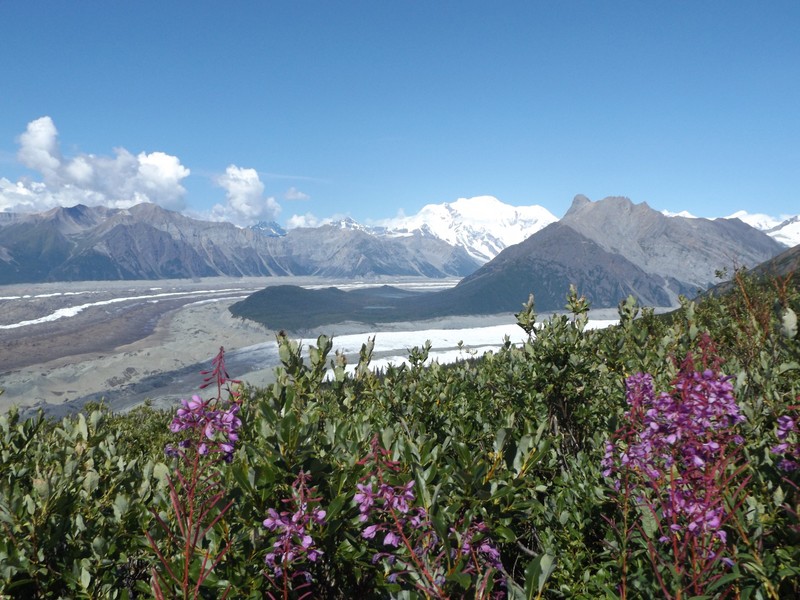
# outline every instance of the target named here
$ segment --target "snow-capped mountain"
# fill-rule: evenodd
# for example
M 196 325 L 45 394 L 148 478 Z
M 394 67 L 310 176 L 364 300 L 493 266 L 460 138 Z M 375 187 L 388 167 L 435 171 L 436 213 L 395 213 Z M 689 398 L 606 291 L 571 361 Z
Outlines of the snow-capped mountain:
M 749 225 L 766 233 L 780 243 L 792 248 L 800 243 L 800 215 L 785 217 L 780 219 L 764 214 L 757 213 L 751 214 L 744 211 L 739 211 L 725 218 L 737 218 Z
M 260 221 L 254 225 L 250 226 L 251 229 L 260 233 L 268 237 L 282 237 L 286 235 L 286 230 L 274 221 Z
M 778 218 L 762 213 L 751 213 L 741 210 L 723 218 L 728 219 L 738 219 L 754 228 L 764 232 L 783 245 L 793 247 L 800 244 L 800 215 Z M 674 217 L 697 218 L 686 210 L 676 213 L 665 210 L 660 212 L 667 216 Z
M 765 231 L 765 232 L 776 240 L 790 247 L 800 245 L 800 216 L 794 216 L 785 220 L 779 224 Z
M 383 220 L 371 229 L 373 234 L 394 237 L 417 235 L 436 237 L 454 246 L 462 248 L 471 256 L 482 263 L 489 261 L 507 247 L 521 242 L 558 219 L 544 207 L 537 205 L 515 207 L 504 203 L 492 196 L 480 196 L 471 198 L 461 198 L 451 203 L 425 205 L 416 215 Z

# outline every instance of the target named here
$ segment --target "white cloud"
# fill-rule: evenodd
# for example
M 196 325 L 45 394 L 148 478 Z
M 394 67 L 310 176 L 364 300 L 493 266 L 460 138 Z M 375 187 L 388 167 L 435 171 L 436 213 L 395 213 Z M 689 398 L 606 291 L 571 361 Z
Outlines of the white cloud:
M 20 147 L 18 158 L 22 164 L 41 173 L 46 180 L 56 178 L 61 162 L 60 153 L 58 148 L 57 131 L 51 117 L 45 116 L 30 122 L 25 132 L 19 136 L 18 140 Z
M 58 206 L 71 206 L 79 203 L 120 208 L 126 208 L 141 202 L 151 202 L 172 210 L 182 210 L 185 206 L 184 198 L 186 191 L 180 182 L 191 173 L 176 157 L 162 152 L 142 153 L 134 155 L 124 148 L 115 148 L 113 157 L 82 154 L 72 157 L 63 157 L 60 152 L 57 129 L 49 115 L 29 122 L 25 132 L 18 137 L 20 147 L 16 157 L 20 163 L 42 175 L 42 181 L 21 180 L 15 183 L 4 178 L 0 180 L 0 211 L 25 212 L 43 211 Z
M 216 183 L 226 191 L 226 205 L 217 204 L 213 208 L 210 215 L 212 219 L 228 221 L 240 225 L 246 225 L 262 220 L 274 220 L 282 209 L 273 197 L 264 197 L 264 184 L 260 181 L 257 171 L 251 168 L 241 168 L 231 164 L 224 174 L 216 178 Z
M 302 215 L 292 215 L 288 220 L 286 224 L 286 228 L 289 229 L 309 227 L 318 227 L 331 219 L 320 219 L 311 213 L 309 212 Z
M 298 190 L 296 187 L 292 186 L 285 192 L 284 197 L 286 200 L 293 201 L 300 201 L 309 200 L 310 196 Z

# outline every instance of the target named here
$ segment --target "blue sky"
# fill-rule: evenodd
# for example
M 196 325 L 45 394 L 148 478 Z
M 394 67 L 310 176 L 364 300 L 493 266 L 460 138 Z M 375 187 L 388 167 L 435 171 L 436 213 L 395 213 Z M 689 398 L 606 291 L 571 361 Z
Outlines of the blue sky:
M 724 216 L 739 210 L 777 215 L 800 214 L 800 1 L 560 1 L 500 2 L 314 1 L 271 2 L 143 1 L 131 2 L 0 0 L 0 210 L 35 210 L 79 202 L 120 206 L 144 199 L 193 214 L 245 223 L 266 217 L 298 225 L 341 214 L 363 222 L 417 212 L 423 205 L 487 194 L 513 205 L 541 204 L 560 218 L 578 192 L 595 199 L 618 194 L 669 211 L 687 210 L 699 216 Z

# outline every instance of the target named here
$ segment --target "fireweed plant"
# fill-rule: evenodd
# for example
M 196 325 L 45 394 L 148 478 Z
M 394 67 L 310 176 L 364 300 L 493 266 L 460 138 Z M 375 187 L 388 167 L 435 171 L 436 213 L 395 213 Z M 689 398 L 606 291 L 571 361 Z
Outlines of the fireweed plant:
M 326 511 L 320 507 L 320 497 L 316 496 L 316 490 L 308 485 L 311 476 L 301 470 L 298 476 L 292 484 L 292 497 L 283 500 L 287 509 L 280 512 L 270 507 L 268 514 L 262 525 L 273 534 L 271 550 L 264 556 L 267 567 L 265 574 L 275 588 L 280 590 L 284 599 L 290 599 L 292 591 L 300 593 L 299 598 L 307 598 L 313 595 L 309 589 L 312 583 L 311 574 L 303 567 L 310 562 L 314 564 L 323 553 L 316 544 L 312 534 L 315 530 L 325 525 Z M 270 593 L 269 598 L 276 597 Z
M 356 485 L 357 491 L 353 498 L 359 510 L 358 522 L 362 528 L 360 536 L 378 548 L 372 556 L 372 564 L 382 564 L 387 582 L 401 586 L 410 585 L 428 598 L 442 598 L 460 597 L 468 592 L 475 598 L 501 598 L 505 597 L 500 554 L 491 538 L 485 524 L 477 520 L 459 529 L 453 527 L 446 529 L 441 523 L 437 524 L 424 506 L 417 505 L 413 479 L 402 483 L 403 466 L 398 462 L 390 459 L 390 451 L 382 447 L 376 435 L 372 440 L 369 454 L 358 463 L 367 468 L 367 472 Z
M 655 393 L 652 375 L 643 372 L 629 377 L 626 382 L 626 398 L 629 408 L 624 415 L 625 424 L 606 443 L 602 474 L 610 480 L 622 512 L 622 523 L 611 523 L 620 538 L 621 579 L 619 593 L 622 598 L 627 597 L 627 563 L 632 543 L 639 542 L 645 546 L 657 584 L 667 599 L 700 596 L 723 585 L 720 580 L 734 563 L 729 554 L 726 526 L 743 502 L 746 482 L 737 449 L 744 443 L 736 427 L 745 420 L 734 397 L 731 382 L 708 357 L 715 356 L 707 339 L 701 347 L 703 365 L 697 367 L 691 354 L 683 362 L 669 392 Z M 733 590 L 716 591 L 724 596 Z
M 231 461 L 241 422 L 238 416 L 241 400 L 240 389 L 231 388 L 241 382 L 229 378 L 224 361 L 224 348 L 220 347 L 210 370 L 201 372 L 205 377 L 201 389 L 216 383 L 217 395 L 208 401 L 196 394 L 189 400 L 183 400 L 170 425 L 171 431 L 184 437 L 178 444 L 167 444 L 165 454 L 174 460 L 174 472 L 167 480 L 172 516 L 151 510 L 160 531 L 155 534 L 146 533 L 150 546 L 157 556 L 162 569 L 152 568 L 151 587 L 156 598 L 201 598 L 201 587 L 230 549 L 232 541 L 215 535 L 213 530 L 223 518 L 234 502 L 225 502 L 226 493 L 222 481 L 222 465 Z M 223 399 L 223 391 L 227 392 L 228 399 Z M 221 597 L 227 597 L 227 588 Z
M 787 414 L 782 415 L 777 419 L 775 435 L 779 443 L 771 448 L 771 452 L 780 457 L 777 467 L 786 474 L 783 479 L 793 493 L 787 497 L 797 499 L 793 506 L 791 502 L 784 503 L 784 507 L 794 519 L 792 529 L 800 534 L 800 486 L 797 481 L 800 477 L 800 404 L 787 407 Z
M 794 472 L 800 469 L 800 405 L 788 407 L 789 412 L 794 414 L 786 414 L 778 417 L 776 425 L 776 433 L 779 443 L 771 449 L 771 452 L 781 457 L 777 467 L 786 472 Z

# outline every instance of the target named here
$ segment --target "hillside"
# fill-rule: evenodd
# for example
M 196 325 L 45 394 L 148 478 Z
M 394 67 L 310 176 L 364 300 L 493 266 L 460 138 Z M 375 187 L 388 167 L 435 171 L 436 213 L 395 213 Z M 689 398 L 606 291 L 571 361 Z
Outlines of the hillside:
M 62 420 L 22 419 L 16 410 L 0 416 L 0 511 L 7 536 L 0 536 L 0 596 L 25 598 L 72 597 L 120 598 L 190 597 L 197 588 L 203 597 L 311 597 L 326 600 L 405 597 L 452 598 L 513 598 L 796 598 L 800 593 L 800 524 L 795 508 L 800 500 L 800 369 L 800 341 L 789 317 L 800 311 L 798 293 L 779 296 L 769 284 L 746 301 L 731 295 L 685 304 L 667 320 L 655 318 L 628 299 L 619 308 L 620 325 L 589 331 L 580 315 L 558 315 L 536 324 L 535 335 L 482 356 L 465 354 L 449 366 L 430 361 L 425 346 L 409 349 L 407 364 L 371 370 L 372 343 L 368 338 L 354 358 L 332 353 L 332 340 L 322 335 L 308 349 L 279 334 L 275 382 L 261 389 L 238 384 L 222 349 L 195 381 L 209 387 L 197 390 L 187 381 L 186 398 L 177 409 L 162 413 L 146 406 L 118 415 L 97 404 Z M 336 290 L 324 290 L 332 302 L 345 300 Z

